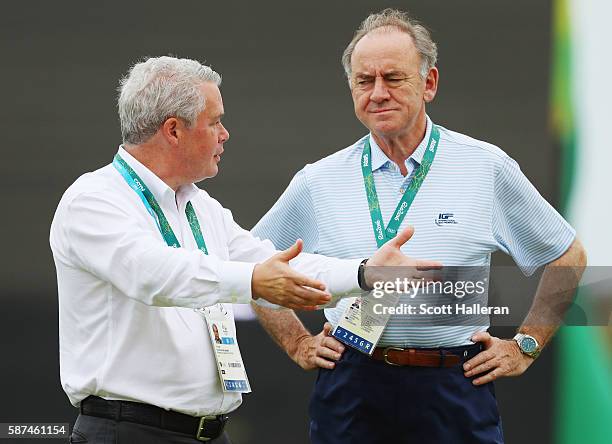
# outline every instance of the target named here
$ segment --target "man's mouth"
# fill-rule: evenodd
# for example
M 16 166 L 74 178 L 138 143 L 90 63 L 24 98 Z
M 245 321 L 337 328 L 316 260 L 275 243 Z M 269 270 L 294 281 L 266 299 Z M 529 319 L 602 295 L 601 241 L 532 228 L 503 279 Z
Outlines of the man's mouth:
M 216 161 L 219 162 L 221 159 L 221 155 L 222 155 L 224 151 L 223 147 L 218 153 L 213 156 Z

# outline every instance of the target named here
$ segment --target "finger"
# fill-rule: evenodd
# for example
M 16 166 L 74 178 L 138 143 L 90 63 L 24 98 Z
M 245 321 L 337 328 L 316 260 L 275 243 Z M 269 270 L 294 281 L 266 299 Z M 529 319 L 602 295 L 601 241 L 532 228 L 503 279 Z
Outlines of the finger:
M 298 310 L 303 311 L 313 311 L 318 310 L 318 305 L 314 305 L 310 303 L 295 296 L 290 296 L 274 303 L 278 304 L 288 309 L 294 310 L 294 311 Z
M 389 243 L 394 247 L 399 248 L 403 245 L 413 236 L 414 232 L 414 227 L 408 226 L 397 234 Z
M 330 336 L 332 335 L 333 327 L 331 323 L 327 322 L 326 321 L 323 327 L 323 332 L 324 336 Z
M 314 294 L 313 293 L 318 295 L 322 298 L 329 300 L 332 296 L 328 291 L 315 288 L 312 287 L 299 284 L 296 284 L 294 288 L 304 290 L 312 294 Z
M 317 356 L 330 360 L 337 361 L 341 358 L 341 354 L 336 351 L 326 347 L 321 346 L 317 348 L 316 352 Z
M 415 282 L 416 286 L 416 281 L 427 282 L 438 282 L 443 280 L 441 275 L 433 271 L 414 271 L 412 274 L 412 278 Z
M 438 261 L 428 260 L 416 260 L 416 269 L 420 271 L 437 270 L 443 268 L 443 264 L 442 263 Z
M 340 354 L 344 352 L 345 348 L 342 344 L 342 343 L 332 337 L 325 337 L 321 343 L 321 345 L 335 351 L 335 352 L 340 353 Z
M 314 361 L 315 365 L 322 368 L 328 369 L 332 369 L 335 367 L 335 363 L 332 361 L 330 361 L 320 357 L 316 357 Z
M 471 359 L 464 363 L 463 367 L 466 372 L 474 368 L 495 357 L 495 354 L 490 351 L 486 350 L 479 353 Z
M 475 343 L 480 342 L 484 342 L 482 343 L 486 346 L 485 347 L 489 346 L 492 341 L 492 336 L 486 331 L 476 332 L 471 338 L 471 341 Z
M 303 248 L 303 241 L 299 238 L 292 246 L 287 249 L 276 254 L 275 256 L 279 259 L 283 261 L 288 262 L 292 259 L 298 256 L 301 252 Z
M 306 287 L 297 286 L 297 285 L 289 289 L 290 297 L 292 302 L 297 304 L 306 305 L 326 305 L 330 300 L 332 296 L 327 293 L 317 290 Z
M 488 371 L 493 369 L 499 367 L 499 361 L 495 359 L 491 359 L 479 365 L 477 365 L 470 370 L 465 372 L 465 377 L 470 377 L 481 374 Z
M 311 311 L 317 310 L 318 308 L 317 306 L 297 304 L 292 302 L 290 303 L 286 303 L 283 305 L 284 307 L 292 310 Z
M 295 295 L 303 299 L 309 300 L 316 301 L 320 304 L 328 303 L 331 299 L 331 294 L 325 291 L 324 291 L 306 286 L 296 285 L 290 287 L 290 291 Z
M 325 284 L 323 282 L 298 273 L 292 270 L 291 274 L 289 276 L 290 280 L 291 278 L 295 284 L 301 286 L 319 290 L 327 293 Z
M 481 377 L 475 379 L 471 382 L 475 385 L 482 385 L 493 381 L 497 379 L 502 376 L 503 376 L 503 373 L 500 368 L 495 368 L 497 369 L 493 370 L 485 375 Z

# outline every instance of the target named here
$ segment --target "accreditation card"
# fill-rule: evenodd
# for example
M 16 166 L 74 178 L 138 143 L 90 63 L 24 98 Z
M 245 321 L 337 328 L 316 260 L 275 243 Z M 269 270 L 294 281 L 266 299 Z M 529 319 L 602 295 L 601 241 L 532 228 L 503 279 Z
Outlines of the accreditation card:
M 332 335 L 341 342 L 365 354 L 371 355 L 380 339 L 390 316 L 387 310 L 382 314 L 376 314 L 371 306 L 376 303 L 381 302 L 370 295 L 365 297 L 357 297 L 346 309 L 343 313 L 337 325 L 334 329 Z M 396 305 L 399 300 L 399 293 L 385 295 L 386 303 Z
M 231 304 L 217 304 L 212 306 L 197 310 L 205 319 L 215 356 L 219 375 L 224 392 L 232 392 L 247 393 L 251 392 L 250 384 L 248 379 L 237 341 L 236 331 L 232 308 Z

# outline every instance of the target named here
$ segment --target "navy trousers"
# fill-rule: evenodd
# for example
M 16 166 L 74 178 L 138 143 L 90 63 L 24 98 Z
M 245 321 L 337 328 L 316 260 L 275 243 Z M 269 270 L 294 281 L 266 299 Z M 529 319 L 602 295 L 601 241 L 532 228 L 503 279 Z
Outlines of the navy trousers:
M 471 378 L 465 378 L 461 364 L 450 368 L 404 367 L 392 366 L 346 347 L 344 354 L 333 370 L 320 369 L 314 389 L 309 409 L 310 419 L 310 439 L 313 444 L 354 444 L 359 443 L 376 444 L 380 443 L 453 444 L 484 444 L 503 443 L 502 427 L 492 382 L 482 386 L 474 386 Z M 479 350 L 472 345 L 465 357 L 466 348 L 449 348 L 462 356 L 462 363 L 474 356 Z

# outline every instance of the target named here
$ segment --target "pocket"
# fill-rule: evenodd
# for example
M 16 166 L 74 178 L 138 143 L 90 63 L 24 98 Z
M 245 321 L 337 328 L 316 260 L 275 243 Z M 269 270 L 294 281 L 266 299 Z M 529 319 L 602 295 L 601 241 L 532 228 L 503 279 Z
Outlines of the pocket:
M 86 443 L 88 442 L 87 437 L 77 430 L 73 429 L 72 433 L 69 440 L 69 443 Z

